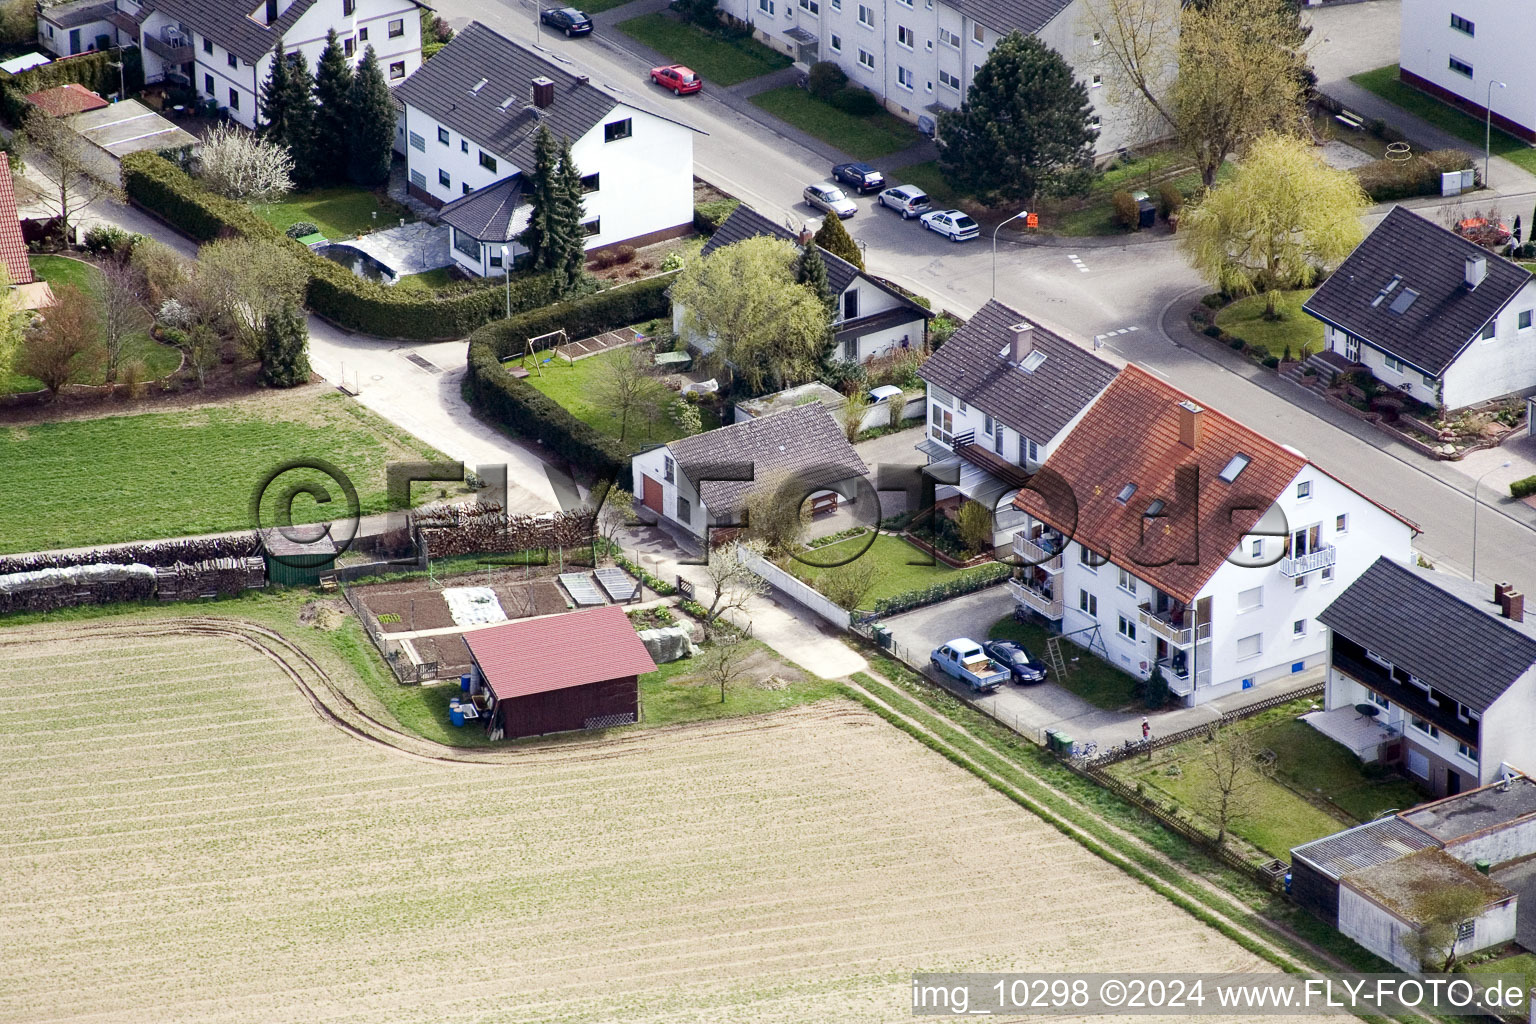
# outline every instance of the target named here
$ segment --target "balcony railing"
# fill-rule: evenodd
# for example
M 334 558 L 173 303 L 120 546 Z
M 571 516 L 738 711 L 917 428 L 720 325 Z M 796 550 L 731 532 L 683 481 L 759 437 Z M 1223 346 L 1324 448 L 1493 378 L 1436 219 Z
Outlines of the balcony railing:
M 1336 564 L 1337 550 L 1331 545 L 1324 545 L 1315 550 L 1302 555 L 1283 558 L 1279 563 L 1280 571 L 1284 576 L 1295 578 Z
M 1061 600 L 1020 582 L 1011 580 L 1005 585 L 1017 602 L 1039 613 L 1049 620 L 1058 621 L 1063 618 L 1063 606 Z
M 1013 554 L 1023 560 L 1025 564 L 1037 567 L 1052 575 L 1060 574 L 1064 567 L 1063 552 L 1058 549 L 1053 553 L 1027 537 L 1022 531 L 1015 534 L 1013 540 Z
M 1172 659 L 1162 659 L 1156 663 L 1161 669 L 1172 693 L 1181 697 L 1187 696 L 1197 688 L 1210 686 L 1210 669 L 1198 669 L 1192 678 L 1186 662 L 1182 675 L 1175 670 Z
M 977 467 L 1011 487 L 1022 487 L 1030 478 L 1031 474 L 1023 468 L 1008 461 L 985 446 L 976 442 L 974 431 L 969 431 L 953 436 L 952 449 L 955 455 Z
M 194 59 L 194 48 L 189 44 L 172 44 L 150 33 L 143 33 L 141 39 L 142 45 L 165 62 L 171 64 L 178 65 L 190 62 Z
M 115 28 L 126 35 L 131 42 L 138 42 L 140 35 L 140 23 L 132 14 L 114 8 L 106 14 L 106 18 Z
M 1154 612 L 1149 605 L 1143 604 L 1139 610 L 1139 620 L 1144 626 L 1176 647 L 1186 649 L 1192 646 L 1195 641 L 1196 630 L 1190 627 L 1174 623 L 1170 612 Z M 1198 639 L 1203 642 L 1211 638 L 1210 623 L 1201 623 L 1198 629 Z

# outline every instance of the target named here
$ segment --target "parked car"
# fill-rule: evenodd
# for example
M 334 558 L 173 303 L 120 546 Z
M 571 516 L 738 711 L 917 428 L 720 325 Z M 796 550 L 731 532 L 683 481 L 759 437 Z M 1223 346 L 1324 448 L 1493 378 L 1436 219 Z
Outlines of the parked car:
M 958 638 L 936 649 L 931 654 L 931 664 L 938 670 L 964 683 L 977 693 L 992 693 L 1010 678 L 1010 673 L 999 666 L 988 657 L 980 644 L 970 638 Z
M 1045 681 L 1047 672 L 1045 664 L 1034 658 L 1024 646 L 1016 642 L 1004 640 L 992 640 L 983 645 L 985 653 L 996 662 L 1009 670 L 1014 681 L 1020 683 L 1037 683 Z
M 856 215 L 857 205 L 844 194 L 841 189 L 831 182 L 822 182 L 805 187 L 802 198 L 806 204 L 825 213 L 835 215 L 842 219 L 846 219 Z
M 913 185 L 901 185 L 883 190 L 876 201 L 881 205 L 896 210 L 906 219 L 921 215 L 932 208 L 927 194 Z
M 979 224 L 960 210 L 932 211 L 920 217 L 924 228 L 944 235 L 954 242 L 960 242 L 976 238 L 979 234 Z
M 702 78 L 689 68 L 682 65 L 668 65 L 652 68 L 650 72 L 651 79 L 654 83 L 671 90 L 676 95 L 698 93 L 702 88 Z
M 904 392 L 901 387 L 893 385 L 880 385 L 868 391 L 867 398 L 868 404 L 873 405 L 889 402 L 903 398 Z
M 834 181 L 851 187 L 861 195 L 882 190 L 886 186 L 883 174 L 866 163 L 854 162 L 835 165 L 831 172 Z
M 574 8 L 565 8 L 541 9 L 540 22 L 562 32 L 568 37 L 590 34 L 593 29 L 593 23 L 588 15 Z

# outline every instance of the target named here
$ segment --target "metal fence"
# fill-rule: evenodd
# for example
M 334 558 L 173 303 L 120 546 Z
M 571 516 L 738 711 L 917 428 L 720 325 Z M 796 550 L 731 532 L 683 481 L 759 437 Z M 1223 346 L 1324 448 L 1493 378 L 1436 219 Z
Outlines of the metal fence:
M 439 662 L 413 662 L 407 655 L 401 644 L 384 635 L 363 603 L 344 583 L 337 587 L 369 637 L 399 683 L 403 685 L 418 685 L 425 681 L 437 679 L 440 669 Z

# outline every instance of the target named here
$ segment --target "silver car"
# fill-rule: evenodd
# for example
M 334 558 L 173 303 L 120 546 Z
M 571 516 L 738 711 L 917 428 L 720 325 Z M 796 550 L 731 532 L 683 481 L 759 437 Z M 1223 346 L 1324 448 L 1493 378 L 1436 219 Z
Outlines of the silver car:
M 804 202 L 810 206 L 843 219 L 853 217 L 858 209 L 856 204 L 846 196 L 838 186 L 827 181 L 805 187 L 803 194 Z
M 931 209 L 929 197 L 920 189 L 913 185 L 901 185 L 886 189 L 880 193 L 877 200 L 880 205 L 896 210 L 906 219 L 922 215 Z

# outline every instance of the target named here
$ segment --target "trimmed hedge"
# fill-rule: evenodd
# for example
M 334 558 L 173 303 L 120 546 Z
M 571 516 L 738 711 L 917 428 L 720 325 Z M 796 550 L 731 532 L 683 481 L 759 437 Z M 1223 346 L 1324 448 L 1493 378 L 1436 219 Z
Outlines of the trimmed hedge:
M 1523 499 L 1536 493 L 1536 475 L 1511 482 L 1510 491 L 1512 498 Z
M 1441 195 L 1441 173 L 1464 170 L 1473 166 L 1471 159 L 1461 150 L 1434 150 L 1414 154 L 1406 161 L 1378 160 L 1354 169 L 1360 184 L 1373 202 L 1379 203 L 1425 195 Z
M 310 275 L 305 302 L 312 311 L 346 329 L 373 336 L 425 340 L 462 337 L 506 311 L 507 295 L 503 287 L 462 291 L 440 296 L 398 290 L 358 277 L 345 267 L 319 256 L 260 217 L 243 204 L 208 192 L 172 162 L 150 153 L 136 153 L 122 159 L 124 189 L 133 202 L 163 219 L 199 243 L 235 236 L 264 239 L 292 247 Z M 541 273 L 512 281 L 511 306 L 516 313 L 545 305 L 557 297 L 554 276 Z
M 980 590 L 1005 580 L 1011 573 L 1012 567 L 1002 562 L 995 562 L 964 571 L 956 577 L 929 587 L 902 593 L 875 602 L 874 611 L 877 616 L 892 615 Z
M 141 55 L 136 46 L 121 50 L 93 51 L 57 60 L 13 75 L 0 71 L 0 116 L 13 125 L 18 124 L 30 105 L 25 98 L 28 94 L 68 84 L 79 84 L 96 93 L 104 95 L 118 92 L 120 77 L 119 70 L 110 66 L 111 61 L 121 59 L 124 65 L 121 79 L 130 93 L 140 91 L 144 85 Z
M 467 377 L 471 402 L 479 413 L 526 436 L 538 439 L 554 453 L 604 479 L 614 479 L 624 489 L 632 489 L 631 448 L 582 421 L 522 379 L 513 378 L 501 364 L 502 358 L 520 353 L 526 340 L 564 327 L 571 341 L 667 314 L 670 303 L 665 293 L 673 278 L 669 274 L 525 313 L 481 327 L 469 337 Z
M 696 231 L 711 236 L 741 203 L 733 197 L 701 203 L 694 207 L 693 223 Z

